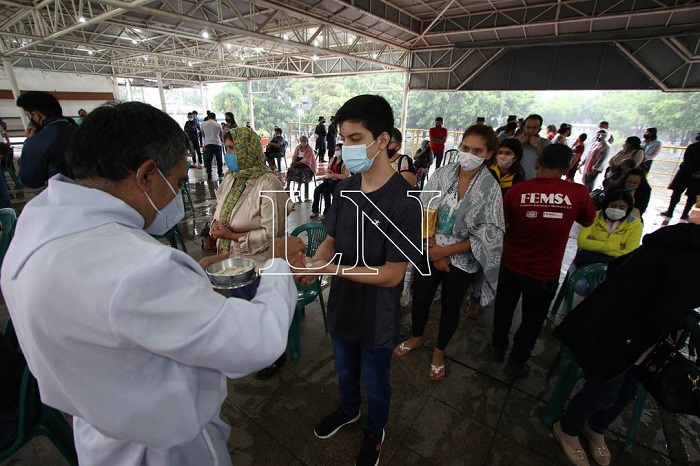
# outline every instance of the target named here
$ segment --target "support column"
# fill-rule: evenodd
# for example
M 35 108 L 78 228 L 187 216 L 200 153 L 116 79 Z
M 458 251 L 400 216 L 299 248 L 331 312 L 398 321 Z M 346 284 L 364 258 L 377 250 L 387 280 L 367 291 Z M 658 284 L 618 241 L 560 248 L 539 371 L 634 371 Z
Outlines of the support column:
M 249 105 L 249 116 L 248 120 L 249 120 L 252 128 L 255 128 L 254 113 L 253 97 L 252 88 L 252 80 L 248 79 L 247 82 L 248 103 Z
M 115 102 L 120 100 L 120 94 L 119 89 L 118 78 L 115 74 L 112 78 L 114 87 L 113 92 L 114 99 L 113 99 Z
M 200 93 L 201 105 L 202 107 L 200 112 L 198 113 L 202 114 L 203 119 L 205 115 L 206 117 L 205 111 L 206 111 L 208 107 L 205 96 L 204 85 L 203 81 L 200 81 Z
M 156 74 L 157 81 L 162 111 L 167 113 L 166 103 L 165 98 L 163 85 L 162 80 L 162 75 L 160 71 L 157 71 Z
M 9 80 L 14 99 L 17 100 L 21 94 L 19 86 L 15 76 L 12 64 L 9 58 L 3 58 L 2 62 L 7 76 Z M 28 120 L 23 110 L 19 107 L 14 106 L 17 110 L 21 119 L 25 132 L 28 127 Z
M 132 90 L 131 91 L 130 79 L 128 78 L 126 78 L 126 97 L 127 101 L 133 101 Z
M 403 97 L 402 105 L 401 128 L 400 128 L 402 135 L 404 139 L 404 154 L 409 149 L 408 155 L 413 153 L 412 147 L 409 148 L 406 147 L 406 135 L 407 115 L 409 90 L 410 76 L 410 72 L 406 72 L 405 77 Z

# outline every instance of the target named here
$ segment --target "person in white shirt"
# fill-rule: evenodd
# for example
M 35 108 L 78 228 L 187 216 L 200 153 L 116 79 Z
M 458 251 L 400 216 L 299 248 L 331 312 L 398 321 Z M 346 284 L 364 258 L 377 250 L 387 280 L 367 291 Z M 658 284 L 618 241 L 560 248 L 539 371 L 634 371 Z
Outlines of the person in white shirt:
M 30 369 L 37 379 L 43 403 L 72 415 L 76 448 L 81 466 L 186 466 L 231 465 L 226 445 L 230 429 L 219 417 L 221 405 L 227 395 L 226 377 L 242 377 L 270 364 L 284 351 L 298 292 L 290 275 L 262 275 L 256 296 L 250 301 L 222 296 L 214 291 L 202 267 L 223 257 L 204 258 L 199 264 L 185 253 L 160 243 L 150 235 L 164 233 L 183 218 L 184 210 L 180 188 L 187 179 L 187 138 L 177 123 L 164 112 L 137 101 L 101 106 L 89 114 L 69 146 L 67 158 L 74 170 L 75 181 L 59 174 L 50 179 L 47 189 L 28 203 L 19 218 L 14 239 L 4 259 L 1 276 L 2 292 Z M 304 245 L 296 238 L 286 239 L 291 263 L 302 265 Z M 265 262 L 272 272 L 290 273 L 290 267 L 279 258 Z M 279 238 L 273 255 L 284 254 L 285 238 Z M 144 124 L 132 125 L 137 117 Z
M 215 114 L 210 113 L 207 120 L 202 123 L 202 130 L 205 148 L 204 152 L 206 173 L 207 173 L 208 180 L 212 180 L 212 167 L 213 159 L 216 158 L 218 179 L 222 179 L 224 175 L 223 169 L 222 152 L 223 130 L 221 126 L 217 123 Z

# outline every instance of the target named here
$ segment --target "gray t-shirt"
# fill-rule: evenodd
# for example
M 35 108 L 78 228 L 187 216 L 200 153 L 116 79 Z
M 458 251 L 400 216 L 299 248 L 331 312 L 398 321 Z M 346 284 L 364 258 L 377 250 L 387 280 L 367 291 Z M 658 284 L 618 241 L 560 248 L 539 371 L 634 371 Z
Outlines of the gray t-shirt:
M 346 191 L 361 191 L 361 175 L 354 175 L 338 184 L 333 197 L 333 202 L 324 222 L 330 236 L 335 238 L 335 250 L 342 254 L 340 265 L 380 266 L 388 262 L 408 262 L 406 255 L 417 264 L 421 257 L 421 206 L 417 199 L 408 197 L 407 193 L 411 188 L 399 173 L 392 176 L 384 186 L 364 196 L 360 193 L 351 193 Z M 376 347 L 391 348 L 397 343 L 400 315 L 400 299 L 403 283 L 391 288 L 362 284 L 338 276 L 333 276 L 328 305 L 328 318 L 329 332 L 333 337 L 346 338 Z M 340 197 L 343 190 L 351 199 Z M 364 238 L 357 236 L 364 230 Z M 363 224 L 358 226 L 358 217 Z
M 523 157 L 521 161 L 522 166 L 525 174 L 525 179 L 528 180 L 534 178 L 536 175 L 535 162 L 538 158 L 539 154 L 536 148 L 527 143 L 522 144 L 523 152 Z M 544 148 L 552 143 L 548 139 L 540 137 L 540 143 Z

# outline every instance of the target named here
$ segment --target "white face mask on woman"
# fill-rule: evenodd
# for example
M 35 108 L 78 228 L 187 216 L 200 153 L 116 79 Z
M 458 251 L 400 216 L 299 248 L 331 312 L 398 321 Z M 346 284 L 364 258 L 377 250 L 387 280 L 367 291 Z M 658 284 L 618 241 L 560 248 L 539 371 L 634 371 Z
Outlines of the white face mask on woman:
M 479 167 L 485 160 L 473 154 L 467 152 L 463 152 L 459 151 L 457 155 L 457 159 L 462 169 L 466 171 L 470 171 L 475 169 Z
M 627 212 L 624 210 L 611 207 L 609 207 L 605 209 L 605 216 L 611 220 L 616 221 L 621 219 L 627 215 Z

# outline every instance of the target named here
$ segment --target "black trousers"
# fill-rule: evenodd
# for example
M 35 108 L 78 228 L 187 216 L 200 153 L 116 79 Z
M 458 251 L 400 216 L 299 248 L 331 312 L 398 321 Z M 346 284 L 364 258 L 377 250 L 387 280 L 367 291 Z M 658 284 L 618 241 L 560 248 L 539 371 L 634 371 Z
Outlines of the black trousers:
M 196 164 L 202 165 L 203 163 L 203 158 L 198 139 L 191 139 L 192 146 L 194 151 L 192 154 L 192 164 L 194 165 L 198 165 Z
M 505 351 L 509 345 L 509 332 L 511 327 L 515 309 L 520 298 L 522 295 L 522 321 L 513 338 L 513 346 L 508 359 L 509 364 L 518 367 L 524 364 L 530 357 L 547 315 L 548 310 L 558 286 L 558 280 L 546 281 L 541 281 L 521 275 L 501 266 L 499 274 L 497 293 L 494 308 L 494 326 L 492 336 L 492 343 L 495 348 Z
M 451 265 L 448 273 L 437 270 L 431 263 L 431 273 L 428 277 L 421 275 L 418 270 L 414 270 L 413 288 L 412 333 L 415 338 L 423 335 L 429 316 L 430 308 L 438 286 L 442 283 L 441 302 L 441 313 L 436 348 L 443 351 L 456 331 L 459 322 L 461 305 L 475 274 L 465 272 L 458 268 Z M 427 270 L 427 261 L 424 255 L 420 269 Z
M 331 196 L 333 193 L 338 182 L 339 181 L 329 180 L 327 179 L 315 188 L 313 201 L 312 208 L 312 213 L 319 213 L 320 209 L 320 204 L 321 196 L 323 196 L 324 206 L 323 215 L 325 215 L 330 207 L 331 203 Z
M 212 165 L 214 156 L 216 159 L 218 175 L 219 177 L 223 177 L 222 152 L 222 148 L 220 145 L 210 144 L 205 146 L 205 150 L 204 154 L 206 173 L 210 179 L 212 175 Z

